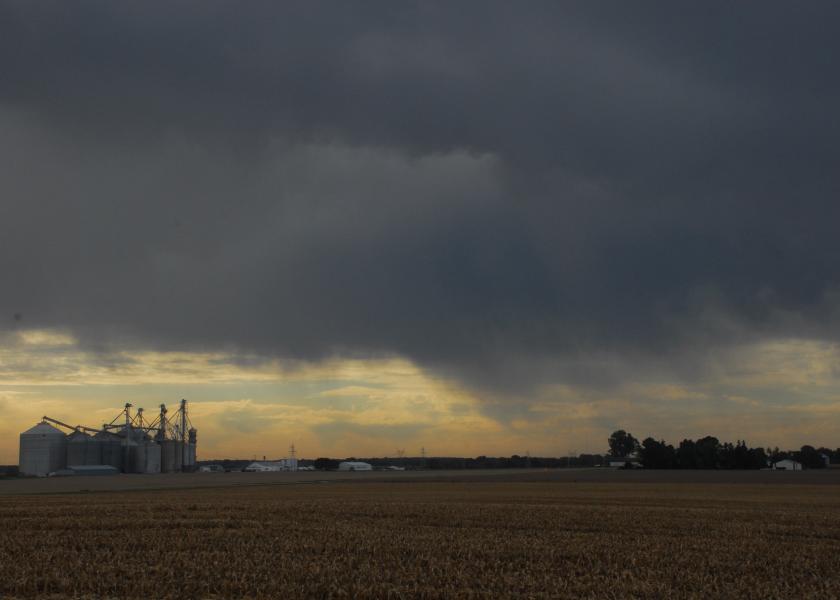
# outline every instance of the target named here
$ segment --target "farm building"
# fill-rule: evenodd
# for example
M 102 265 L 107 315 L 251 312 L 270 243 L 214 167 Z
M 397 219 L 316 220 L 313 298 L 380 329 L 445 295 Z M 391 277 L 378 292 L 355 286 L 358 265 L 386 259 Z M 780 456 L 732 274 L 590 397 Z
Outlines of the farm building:
M 128 473 L 157 473 L 195 470 L 197 431 L 190 425 L 186 400 L 182 400 L 175 418 L 167 418 L 166 405 L 160 405 L 160 414 L 150 423 L 145 422 L 142 407 L 132 414 L 132 405 L 128 403 L 115 419 L 99 428 L 79 425 L 73 426 L 47 416 L 43 417 L 41 422 L 20 434 L 20 474 L 43 477 L 52 473 L 71 474 L 98 474 L 119 472 Z M 67 435 L 59 427 L 70 431 Z
M 275 461 L 261 461 L 253 462 L 246 467 L 243 471 L 250 472 L 269 472 L 292 471 L 296 471 L 298 470 L 296 458 L 287 458 Z
M 774 463 L 773 468 L 774 470 L 778 470 L 799 471 L 803 469 L 802 463 L 789 459 L 785 459 Z
M 199 468 L 199 472 L 224 472 L 225 470 L 222 465 L 214 464 L 209 465 L 204 465 Z
M 338 471 L 373 471 L 371 464 L 363 462 L 353 461 L 344 461 L 339 464 Z

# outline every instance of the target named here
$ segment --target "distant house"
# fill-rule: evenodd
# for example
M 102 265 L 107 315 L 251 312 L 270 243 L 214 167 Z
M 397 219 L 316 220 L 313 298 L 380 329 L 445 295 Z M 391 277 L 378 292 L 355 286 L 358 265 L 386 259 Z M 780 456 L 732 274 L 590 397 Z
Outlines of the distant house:
M 772 465 L 774 470 L 780 470 L 799 471 L 803 469 L 802 463 L 795 461 L 791 459 L 785 459 L 776 462 Z
M 371 464 L 363 462 L 353 461 L 344 461 L 339 464 L 338 471 L 372 471 L 373 469 Z
M 637 457 L 632 456 L 624 457 L 615 457 L 609 456 L 605 459 L 607 465 L 612 468 L 640 468 L 642 466 Z

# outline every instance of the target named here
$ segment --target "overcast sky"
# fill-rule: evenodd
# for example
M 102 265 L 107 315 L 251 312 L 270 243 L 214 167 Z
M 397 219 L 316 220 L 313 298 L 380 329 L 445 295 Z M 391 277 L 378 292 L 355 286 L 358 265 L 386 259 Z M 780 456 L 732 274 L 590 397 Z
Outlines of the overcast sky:
M 1 2 L 0 11 L 0 409 L 6 439 L 49 409 L 84 423 L 90 411 L 118 410 L 127 396 L 154 405 L 189 395 L 208 430 L 239 432 L 227 442 L 204 438 L 219 453 L 282 452 L 292 439 L 306 440 L 305 454 L 350 455 L 424 445 L 451 453 L 604 451 L 606 435 L 617 426 L 671 440 L 710 434 L 775 445 L 840 445 L 840 220 L 838 16 L 836 3 L 456 2 L 157 3 L 145 2 Z M 15 461 L 16 440 L 0 443 L 0 460 Z

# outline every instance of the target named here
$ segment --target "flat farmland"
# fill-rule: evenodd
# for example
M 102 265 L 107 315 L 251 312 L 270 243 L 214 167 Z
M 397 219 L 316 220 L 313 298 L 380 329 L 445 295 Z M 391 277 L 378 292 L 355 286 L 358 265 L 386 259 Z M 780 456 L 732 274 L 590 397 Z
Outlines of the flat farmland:
M 239 485 L 158 490 L 0 496 L 0 597 L 273 598 L 836 598 L 840 597 L 840 486 L 835 475 L 822 475 L 816 484 L 810 478 L 774 480 L 745 474 L 728 482 L 668 480 L 668 474 L 659 474 L 659 481 L 613 475 L 607 480 L 571 479 L 569 474 L 533 474 L 432 480 L 416 477 L 322 480 L 304 485 Z

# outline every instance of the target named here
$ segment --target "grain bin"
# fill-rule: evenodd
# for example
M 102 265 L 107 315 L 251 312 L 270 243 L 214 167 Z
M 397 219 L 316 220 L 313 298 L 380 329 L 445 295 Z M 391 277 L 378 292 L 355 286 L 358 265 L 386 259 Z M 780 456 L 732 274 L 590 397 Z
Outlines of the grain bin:
M 101 452 L 100 445 L 91 436 L 84 432 L 80 431 L 75 431 L 67 436 L 67 466 L 97 465 L 101 464 Z
M 193 443 L 188 443 L 185 448 L 185 461 L 183 465 L 183 470 L 187 472 L 195 471 L 196 467 L 196 445 Z
M 176 455 L 180 449 L 176 441 L 166 439 L 160 442 L 161 450 L 161 472 L 166 473 L 175 472 Z
M 184 458 L 184 443 L 177 440 L 173 442 L 175 450 L 174 453 L 175 458 L 174 461 L 174 472 L 180 472 L 183 470 Z
M 124 465 L 123 472 L 128 473 L 144 473 L 146 464 L 146 456 L 143 431 L 130 426 L 125 426 L 120 429 L 118 434 L 121 444 L 121 452 Z
M 191 428 L 188 433 L 188 442 L 185 448 L 185 455 L 183 469 L 185 471 L 194 471 L 196 467 L 196 461 L 197 431 L 195 428 Z
M 138 442 L 131 440 L 129 441 L 130 468 L 130 473 L 139 473 L 141 474 L 146 472 L 146 463 L 147 459 L 146 452 L 147 447 L 144 441 Z
M 28 430 L 20 434 L 20 447 L 19 468 L 21 473 L 25 475 L 45 476 L 52 472 L 62 468 L 66 465 L 67 439 L 64 433 L 45 422 L 41 422 Z
M 114 434 L 106 431 L 99 431 L 94 437 L 100 448 L 101 454 L 101 464 L 113 466 L 123 471 L 123 448 L 121 438 Z
M 146 459 L 146 463 L 144 472 L 150 474 L 156 474 L 161 472 L 161 445 L 153 441 L 149 441 L 145 443 Z

